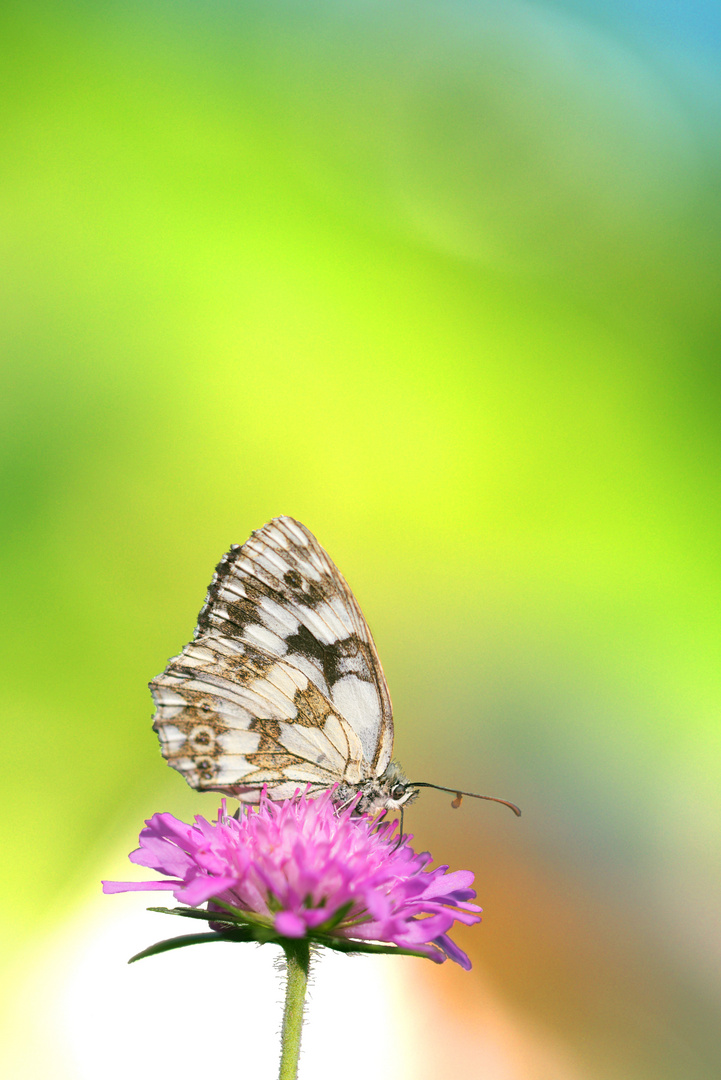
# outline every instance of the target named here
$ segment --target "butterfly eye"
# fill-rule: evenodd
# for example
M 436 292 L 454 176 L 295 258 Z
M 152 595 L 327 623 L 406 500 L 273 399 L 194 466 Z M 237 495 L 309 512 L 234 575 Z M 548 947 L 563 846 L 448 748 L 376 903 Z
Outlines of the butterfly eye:
M 400 799 L 405 793 L 405 786 L 398 784 L 393 787 L 391 794 L 392 798 L 396 800 Z

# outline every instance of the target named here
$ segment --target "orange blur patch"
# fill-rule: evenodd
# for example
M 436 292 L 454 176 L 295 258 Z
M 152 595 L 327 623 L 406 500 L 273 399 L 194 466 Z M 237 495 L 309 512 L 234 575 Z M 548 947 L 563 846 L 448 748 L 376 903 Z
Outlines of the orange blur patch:
M 456 793 L 456 797 L 451 803 L 451 805 L 455 810 L 461 807 L 463 795 L 459 792 Z

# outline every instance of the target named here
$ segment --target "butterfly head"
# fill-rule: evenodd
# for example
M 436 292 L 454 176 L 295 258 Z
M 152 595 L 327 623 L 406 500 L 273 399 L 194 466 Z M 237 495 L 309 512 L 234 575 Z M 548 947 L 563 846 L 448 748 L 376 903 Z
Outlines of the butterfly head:
M 340 784 L 335 798 L 341 804 L 352 799 L 360 792 L 360 798 L 355 808 L 357 814 L 375 814 L 384 810 L 399 810 L 417 797 L 418 792 L 408 781 L 397 764 L 392 762 L 379 777 L 373 777 L 355 785 Z

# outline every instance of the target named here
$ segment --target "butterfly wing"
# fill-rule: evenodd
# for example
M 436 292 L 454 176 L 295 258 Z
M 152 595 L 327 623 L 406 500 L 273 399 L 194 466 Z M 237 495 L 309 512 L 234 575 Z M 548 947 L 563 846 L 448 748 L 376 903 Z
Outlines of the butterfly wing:
M 150 685 L 157 706 L 154 727 L 159 734 L 163 755 L 196 788 L 223 791 L 245 799 L 256 799 L 260 785 L 267 784 L 273 798 L 286 798 L 303 782 L 318 790 L 339 781 L 354 783 L 383 773 L 392 753 L 393 729 L 390 699 L 371 633 L 345 580 L 310 532 L 291 518 L 281 516 L 254 533 L 244 546 L 233 546 L 218 565 L 199 616 L 195 638 Z
M 292 665 L 254 646 L 229 637 L 204 636 L 189 644 L 150 685 L 157 707 L 154 727 L 159 736 L 163 754 L 191 785 L 201 790 L 218 790 L 254 801 L 265 783 L 274 798 L 290 797 L 299 785 L 310 784 L 315 791 L 339 781 L 355 784 L 364 778 L 362 748 L 352 729 L 303 673 Z

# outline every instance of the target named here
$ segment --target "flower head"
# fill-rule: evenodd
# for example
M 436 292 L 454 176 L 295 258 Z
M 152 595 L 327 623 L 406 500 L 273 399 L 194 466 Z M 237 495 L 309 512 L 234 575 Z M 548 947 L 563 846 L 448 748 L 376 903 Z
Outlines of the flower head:
M 353 804 L 342 811 L 334 804 L 332 790 L 312 799 L 304 794 L 278 804 L 262 796 L 259 806 L 241 806 L 239 818 L 227 817 L 223 803 L 215 822 L 196 816 L 194 824 L 186 824 L 168 813 L 154 814 L 140 834 L 140 847 L 130 855 L 131 861 L 166 874 L 166 879 L 138 883 L 103 882 L 105 893 L 135 890 L 169 890 L 179 902 L 194 908 L 206 903 L 221 924 L 227 916 L 261 929 L 263 940 L 308 938 L 333 947 L 363 951 L 364 942 L 382 942 L 424 955 L 440 963 L 449 957 L 468 970 L 470 959 L 447 936 L 455 921 L 470 924 L 480 921 L 480 908 L 474 904 L 473 875 L 470 871 L 447 872 L 447 865 L 429 869 L 430 853 L 415 854 L 405 835 L 399 843 L 394 824 L 382 824 L 375 818 L 353 815 Z

